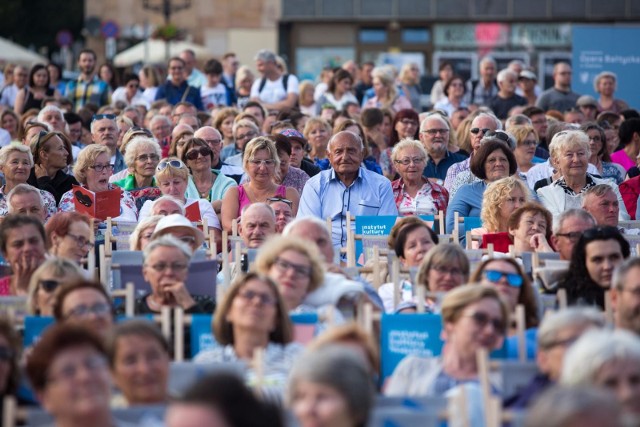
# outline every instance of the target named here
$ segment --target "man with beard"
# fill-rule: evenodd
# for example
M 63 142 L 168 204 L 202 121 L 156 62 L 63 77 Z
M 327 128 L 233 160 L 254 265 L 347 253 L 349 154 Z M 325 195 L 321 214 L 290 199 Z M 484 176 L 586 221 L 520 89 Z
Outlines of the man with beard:
M 448 151 L 449 134 L 450 130 L 447 122 L 438 113 L 434 113 L 427 116 L 423 121 L 420 127 L 419 138 L 426 150 L 428 154 L 427 162 L 423 174 L 433 182 L 442 185 L 448 170 L 451 165 L 465 160 L 465 155 L 458 153 L 452 153 Z
M 614 320 L 616 328 L 626 329 L 640 335 L 640 258 L 631 258 L 622 263 L 614 273 L 611 292 L 611 302 L 614 313 Z
M 111 96 L 109 84 L 99 79 L 95 73 L 96 55 L 94 51 L 89 49 L 83 49 L 80 53 L 78 60 L 78 66 L 80 73 L 77 80 L 69 82 L 66 87 L 65 95 L 73 104 L 76 111 L 90 103 L 94 104 L 100 107 L 111 104 Z
M 123 156 L 117 148 L 118 132 L 115 115 L 107 114 L 100 114 L 94 116 L 91 126 L 92 141 L 96 144 L 100 144 L 109 148 L 111 156 L 110 164 L 114 165 L 113 170 L 114 174 L 119 172 L 127 168 L 125 161 Z
M 398 215 L 390 181 L 377 173 L 369 171 L 362 166 L 364 145 L 359 136 L 348 131 L 343 131 L 334 135 L 330 140 L 327 147 L 327 154 L 332 168 L 321 172 L 307 181 L 302 193 L 297 217 L 301 218 L 310 216 L 322 219 L 330 216 L 332 223 L 332 241 L 335 248 L 345 247 L 347 239 L 347 213 L 356 216 L 371 216 Z M 355 222 L 351 222 L 351 227 L 355 230 Z

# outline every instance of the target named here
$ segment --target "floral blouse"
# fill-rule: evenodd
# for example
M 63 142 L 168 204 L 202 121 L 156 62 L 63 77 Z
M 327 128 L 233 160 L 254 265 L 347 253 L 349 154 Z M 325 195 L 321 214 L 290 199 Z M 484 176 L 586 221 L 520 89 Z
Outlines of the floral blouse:
M 123 190 L 121 195 L 120 208 L 120 216 L 113 219 L 116 220 L 126 222 L 138 222 L 138 211 L 135 200 L 130 192 Z M 73 190 L 70 190 L 63 194 L 58 207 L 61 212 L 75 211 L 75 206 L 74 201 Z M 112 190 L 119 187 L 112 184 L 108 184 L 108 190 Z
M 44 203 L 46 214 L 46 220 L 48 220 L 51 216 L 57 212 L 57 208 L 55 199 L 53 195 L 49 192 L 45 190 L 38 189 L 41 195 L 42 199 Z M 7 194 L 4 193 L 5 185 L 0 188 L 0 217 L 5 217 L 8 213 Z
M 423 177 L 424 184 L 415 197 L 411 197 L 404 189 L 404 184 L 402 178 L 392 182 L 392 188 L 398 212 L 400 216 L 437 214 L 439 210 L 446 211 L 449 199 L 448 191 L 443 187 L 437 184 L 429 182 L 427 178 Z

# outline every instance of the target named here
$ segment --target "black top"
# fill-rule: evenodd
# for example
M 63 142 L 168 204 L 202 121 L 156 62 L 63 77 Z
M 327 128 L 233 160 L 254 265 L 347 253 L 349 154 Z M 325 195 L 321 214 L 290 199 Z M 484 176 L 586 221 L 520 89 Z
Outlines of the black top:
M 23 112 L 25 112 L 32 108 L 41 109 L 44 98 L 40 99 L 36 99 L 32 91 L 25 88 L 23 89 L 26 91 L 25 104 L 24 102 Z M 45 97 L 50 97 L 54 96 L 55 90 L 54 88 L 48 87 L 45 92 Z
M 72 176 L 65 173 L 61 170 L 57 172 L 53 179 L 47 176 L 36 178 L 35 172 L 35 168 L 32 168 L 30 175 L 27 181 L 27 183 L 39 189 L 50 192 L 54 197 L 57 205 L 58 205 L 63 194 L 72 189 L 72 185 L 79 185 L 78 181 Z
M 192 297 L 196 303 L 196 304 L 185 311 L 185 314 L 211 314 L 215 311 L 216 305 L 215 301 L 209 296 L 192 295 Z M 142 297 L 135 300 L 134 312 L 136 315 L 145 314 L 155 314 L 159 313 L 152 310 L 147 303 L 147 297 L 151 294 L 146 294 Z
M 301 164 L 300 169 L 301 169 L 308 174 L 310 178 L 318 174 L 321 170 L 319 167 L 314 164 L 311 160 L 304 158 L 303 158 L 301 162 Z

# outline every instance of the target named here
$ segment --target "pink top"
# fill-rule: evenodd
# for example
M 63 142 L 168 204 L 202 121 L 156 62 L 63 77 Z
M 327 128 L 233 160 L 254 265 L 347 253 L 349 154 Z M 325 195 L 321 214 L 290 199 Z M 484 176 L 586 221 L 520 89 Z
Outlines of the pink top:
M 239 185 L 238 188 L 238 199 L 239 203 L 238 216 L 239 218 L 244 207 L 252 203 L 247 194 L 244 188 L 244 185 Z M 280 185 L 277 189 L 274 197 L 279 197 L 286 198 L 286 186 Z
M 619 150 L 619 151 L 612 153 L 610 157 L 611 157 L 612 162 L 621 165 L 627 171 L 632 167 L 636 166 L 636 162 L 628 156 L 624 150 Z

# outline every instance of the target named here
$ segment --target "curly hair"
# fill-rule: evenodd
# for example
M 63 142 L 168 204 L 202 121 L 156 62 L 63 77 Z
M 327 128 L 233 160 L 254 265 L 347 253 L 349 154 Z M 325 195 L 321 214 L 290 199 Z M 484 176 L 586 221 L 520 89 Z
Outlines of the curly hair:
M 502 218 L 500 218 L 500 209 L 513 190 L 520 189 L 524 195 L 527 202 L 531 200 L 531 195 L 525 183 L 518 176 L 510 176 L 496 181 L 488 185 L 484 193 L 482 207 L 480 216 L 484 227 L 491 233 L 506 231 L 506 228 Z

